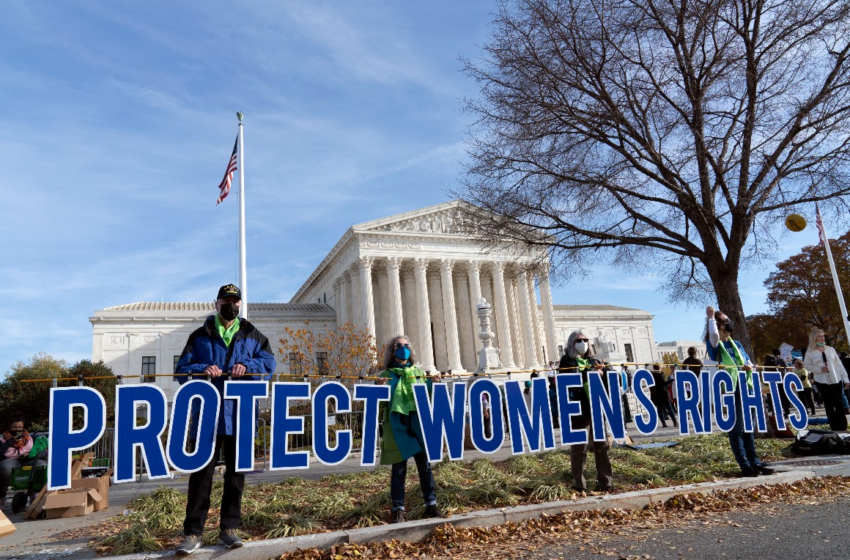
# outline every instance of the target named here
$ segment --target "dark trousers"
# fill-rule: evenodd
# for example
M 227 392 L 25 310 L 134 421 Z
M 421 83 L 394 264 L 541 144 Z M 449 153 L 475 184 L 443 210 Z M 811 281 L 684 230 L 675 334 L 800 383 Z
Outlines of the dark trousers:
M 812 388 L 803 388 L 802 399 L 804 407 L 808 407 L 811 411 L 812 415 L 816 415 L 815 405 L 813 399 L 812 392 Z
M 210 507 L 210 496 L 216 464 L 223 447 L 225 463 L 224 485 L 220 511 L 220 529 L 237 529 L 241 516 L 241 502 L 244 483 L 244 474 L 235 472 L 236 455 L 236 436 L 221 435 L 216 438 L 214 455 L 211 460 L 203 469 L 191 474 L 189 480 L 186 516 L 184 523 L 184 535 L 202 535 Z
M 735 396 L 735 423 L 732 429 L 728 434 L 731 449 L 736 460 L 742 470 L 749 467 L 756 469 L 764 465 L 756 455 L 755 441 L 753 432 L 746 432 L 744 429 L 744 416 L 741 398 L 741 387 L 739 386 L 736 391 Z M 751 414 L 751 409 L 748 409 L 748 414 Z
M 830 384 L 816 383 L 817 388 L 823 399 L 825 411 L 832 431 L 842 431 L 847 430 L 848 424 L 847 419 L 844 413 L 843 398 L 843 383 L 840 382 L 835 384 Z
M 666 420 L 666 415 L 669 414 L 674 426 L 678 426 L 676 415 L 673 409 L 673 405 L 669 401 L 665 403 L 654 403 L 663 427 L 667 427 Z
M 432 471 L 425 452 L 422 451 L 412 456 L 417 466 L 423 499 L 426 505 L 436 505 L 435 485 Z M 400 510 L 404 510 L 405 496 L 405 485 L 408 461 L 405 460 L 392 465 L 391 478 L 391 489 L 392 511 Z

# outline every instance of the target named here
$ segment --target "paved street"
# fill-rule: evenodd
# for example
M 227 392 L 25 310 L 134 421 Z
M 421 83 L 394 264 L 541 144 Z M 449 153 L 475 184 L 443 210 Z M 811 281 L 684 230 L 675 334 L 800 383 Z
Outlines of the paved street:
M 533 560 L 569 558 L 579 560 L 599 559 L 609 557 L 629 559 L 682 559 L 693 560 L 734 559 L 847 558 L 850 554 L 850 501 L 840 500 L 832 503 L 813 505 L 780 506 L 772 508 L 768 515 L 761 513 L 734 514 L 723 517 L 721 525 L 705 526 L 698 524 L 670 529 L 648 530 L 626 537 L 599 535 L 599 550 L 573 544 L 545 546 L 535 551 L 524 551 L 521 557 Z M 518 558 L 512 551 L 507 550 L 503 558 Z

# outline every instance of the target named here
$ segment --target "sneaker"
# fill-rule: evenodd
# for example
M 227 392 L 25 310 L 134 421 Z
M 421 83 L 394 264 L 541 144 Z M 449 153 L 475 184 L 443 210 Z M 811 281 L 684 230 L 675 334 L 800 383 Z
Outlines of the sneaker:
M 176 556 L 186 556 L 191 554 L 200 547 L 201 537 L 198 535 L 186 535 L 181 543 L 177 548 L 175 552 Z
M 440 518 L 444 516 L 440 509 L 435 505 L 426 505 L 423 516 L 425 518 Z
M 405 521 L 404 514 L 404 510 L 399 509 L 392 512 L 391 517 L 390 523 L 402 523 Z
M 219 534 L 218 544 L 223 545 L 227 549 L 241 548 L 244 545 L 236 530 L 237 529 L 222 529 Z
M 775 474 L 775 470 L 771 468 L 769 468 L 767 464 L 762 464 L 762 465 L 755 468 L 763 475 L 770 475 Z
M 747 477 L 758 477 L 760 473 L 758 472 L 760 471 L 749 466 L 745 466 L 747 467 L 742 467 L 741 472 L 742 472 L 742 476 Z

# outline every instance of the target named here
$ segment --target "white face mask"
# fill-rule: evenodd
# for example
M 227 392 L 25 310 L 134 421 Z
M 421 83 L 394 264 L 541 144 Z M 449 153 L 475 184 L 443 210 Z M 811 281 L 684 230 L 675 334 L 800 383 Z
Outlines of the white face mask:
M 588 344 L 585 342 L 578 342 L 576 343 L 575 344 L 575 350 L 576 350 L 578 354 L 583 355 L 588 349 Z

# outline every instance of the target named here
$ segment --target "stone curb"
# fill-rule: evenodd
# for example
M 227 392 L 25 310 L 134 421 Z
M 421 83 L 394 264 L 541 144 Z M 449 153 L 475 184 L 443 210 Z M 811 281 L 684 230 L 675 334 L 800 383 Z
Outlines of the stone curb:
M 740 489 L 763 485 L 785 484 L 815 477 L 815 471 L 795 471 L 779 472 L 769 477 L 744 478 L 692 484 L 585 498 L 480 511 L 456 515 L 446 519 L 424 519 L 397 524 L 249 542 L 239 549 L 227 550 L 220 546 L 202 548 L 192 554 L 191 559 L 268 560 L 297 549 L 316 548 L 326 549 L 338 544 L 349 543 L 365 543 L 395 540 L 417 542 L 426 538 L 434 528 L 446 524 L 462 527 L 489 527 L 511 522 L 518 522 L 546 515 L 554 515 L 569 511 L 613 509 L 640 509 L 654 502 L 665 501 L 677 494 L 690 493 L 710 494 L 731 489 Z M 175 557 L 173 550 L 153 553 L 142 553 L 110 557 L 112 560 L 150 560 Z

